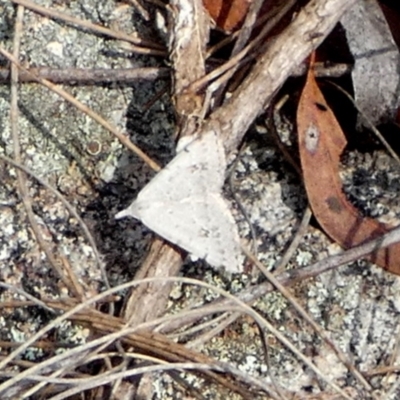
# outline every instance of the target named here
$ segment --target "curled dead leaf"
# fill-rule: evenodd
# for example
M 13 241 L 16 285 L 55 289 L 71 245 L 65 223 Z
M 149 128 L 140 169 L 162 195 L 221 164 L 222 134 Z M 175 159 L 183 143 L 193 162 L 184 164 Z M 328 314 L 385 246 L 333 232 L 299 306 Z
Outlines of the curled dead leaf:
M 339 168 L 340 156 L 347 143 L 340 126 L 324 98 L 317 84 L 312 68 L 309 69 L 307 80 L 300 99 L 297 114 L 297 124 L 299 139 L 300 156 L 305 186 L 310 204 L 316 219 L 328 235 L 344 248 L 349 248 L 380 236 L 392 228 L 373 219 L 363 217 L 358 211 L 347 199 L 342 190 L 342 184 L 339 174 Z M 372 262 L 393 273 L 400 275 L 400 244 L 396 244 L 384 249 L 378 249 L 369 257 Z

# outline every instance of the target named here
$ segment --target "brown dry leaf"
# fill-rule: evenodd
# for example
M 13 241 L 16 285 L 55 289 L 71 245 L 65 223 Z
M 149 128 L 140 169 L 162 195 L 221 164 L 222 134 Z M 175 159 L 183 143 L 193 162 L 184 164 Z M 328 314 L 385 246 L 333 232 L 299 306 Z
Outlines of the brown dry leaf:
M 331 110 L 328 106 L 316 82 L 312 69 L 310 69 L 307 76 L 307 80 L 301 96 L 297 112 L 297 122 L 301 162 L 306 190 L 311 207 L 318 222 L 329 236 L 346 249 L 380 236 L 391 228 L 371 218 L 365 218 L 360 215 L 356 208 L 351 205 L 342 190 L 342 185 L 339 173 L 340 156 L 347 142 L 339 124 Z M 400 275 L 400 243 L 385 249 L 378 250 L 369 257 L 371 261 L 391 272 Z
M 239 27 L 244 20 L 248 10 L 251 0 L 203 0 L 204 7 L 208 12 L 218 27 L 227 32 L 230 32 L 235 29 Z

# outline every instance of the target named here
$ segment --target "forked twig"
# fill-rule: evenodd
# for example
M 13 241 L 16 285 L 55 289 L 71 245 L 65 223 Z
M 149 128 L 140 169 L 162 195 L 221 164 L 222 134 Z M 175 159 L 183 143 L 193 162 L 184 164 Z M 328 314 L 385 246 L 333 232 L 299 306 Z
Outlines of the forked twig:
M 38 339 L 63 321 L 69 319 L 82 323 L 89 323 L 94 329 L 104 333 L 102 337 L 86 344 L 70 350 L 70 352 L 78 352 L 90 349 L 108 341 L 121 338 L 128 334 L 133 335 L 128 343 L 142 350 L 146 349 L 152 354 L 158 354 L 157 350 L 169 360 L 180 362 L 183 356 L 185 360 L 200 362 L 209 361 L 208 358 L 198 353 L 194 353 L 181 346 L 169 341 L 161 335 L 144 331 L 148 323 L 133 327 L 126 326 L 122 320 L 111 316 L 104 318 L 103 314 L 90 307 L 89 312 L 84 312 L 90 305 L 106 297 L 132 286 L 158 280 L 164 280 L 198 285 L 213 290 L 232 301 L 234 305 L 231 311 L 240 311 L 249 315 L 264 328 L 270 331 L 287 347 L 295 354 L 310 368 L 345 398 L 350 399 L 338 386 L 325 377 L 321 371 L 306 357 L 297 350 L 295 346 L 257 312 L 232 295 L 223 290 L 200 281 L 186 278 L 150 278 L 124 284 L 106 291 L 70 308 L 64 304 L 49 301 L 48 305 L 58 309 L 65 310 L 64 314 L 58 317 L 30 338 L 17 349 L 0 361 L 0 370 L 5 367 L 8 363 L 37 341 Z M 52 363 L 59 362 L 65 357 L 69 357 L 69 354 L 60 354 L 53 358 L 22 372 L 19 376 L 20 379 L 36 373 Z M 223 363 L 215 362 L 234 374 L 240 376 L 241 379 L 270 392 L 264 383 L 252 378 L 232 367 Z M 14 384 L 15 380 L 10 380 L 0 384 L 0 395 Z M 169 350 L 158 347 L 167 341 Z M 221 379 L 212 374 L 212 377 L 222 383 Z M 167 318 L 177 318 L 173 314 Z M 170 353 L 174 348 L 177 353 Z

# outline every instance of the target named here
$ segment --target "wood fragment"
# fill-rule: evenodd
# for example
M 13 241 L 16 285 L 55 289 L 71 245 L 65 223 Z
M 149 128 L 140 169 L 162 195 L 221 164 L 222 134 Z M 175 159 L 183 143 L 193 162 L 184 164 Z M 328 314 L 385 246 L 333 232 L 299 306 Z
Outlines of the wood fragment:
M 290 25 L 277 37 L 272 40 L 268 48 L 260 57 L 250 73 L 228 101 L 211 115 L 204 125 L 204 131 L 213 130 L 219 131 L 223 137 L 225 149 L 228 154 L 236 149 L 253 121 L 269 103 L 276 92 L 283 84 L 297 65 L 301 63 L 324 39 L 331 31 L 343 14 L 356 0 L 311 0 L 297 15 Z
M 57 69 L 46 67 L 39 67 L 35 68 L 29 68 L 27 73 L 22 69 L 19 74 L 19 82 L 38 82 L 32 75 L 34 75 L 42 79 L 50 80 L 54 83 L 62 83 L 70 85 L 90 85 L 112 83 L 120 83 L 129 84 L 138 80 L 155 80 L 161 78 L 165 78 L 169 76 L 169 68 L 154 68 L 156 67 L 142 68 L 110 69 L 91 69 L 73 68 Z M 9 83 L 10 77 L 10 68 L 0 68 L 0 83 Z
M 198 127 L 202 115 L 204 95 L 189 89 L 191 84 L 204 76 L 206 71 L 205 60 L 206 47 L 209 37 L 209 24 L 201 0 L 194 0 L 190 2 L 179 0 L 172 0 L 170 6 L 169 20 L 170 30 L 169 49 L 172 68 L 173 100 L 177 117 L 177 138 L 194 135 Z
M 355 0 L 350 1 L 344 0 L 312 0 L 297 16 L 284 32 L 278 37 L 273 42 L 261 57 L 251 74 L 236 91 L 233 98 L 225 104 L 218 108 L 200 128 L 197 133 L 201 135 L 211 131 L 219 132 L 222 136 L 227 154 L 236 149 L 237 145 L 246 133 L 247 129 L 264 107 L 272 98 L 275 92 L 284 82 L 294 68 L 303 61 L 310 51 L 320 43 L 328 34 L 343 13 Z M 166 242 L 162 242 L 162 246 L 154 245 L 157 249 L 153 254 L 153 249 L 144 264 L 148 265 L 154 256 L 156 261 L 149 271 L 153 268 L 160 271 L 169 270 L 169 274 L 175 274 L 179 270 L 182 260 L 182 255 L 175 247 Z M 154 291 L 148 292 L 142 298 L 140 304 L 146 304 L 146 308 L 152 312 L 144 312 L 136 303 L 135 308 L 124 314 L 127 319 L 140 309 L 140 314 L 147 319 L 152 315 L 159 315 L 163 310 L 151 306 L 151 299 L 160 294 L 154 286 Z M 130 308 L 129 303 L 135 304 L 135 299 L 127 301 L 126 310 Z M 157 276 L 147 271 L 143 276 Z M 292 58 L 288 58 L 287 54 L 292 54 Z M 176 61 L 182 62 L 182 58 Z

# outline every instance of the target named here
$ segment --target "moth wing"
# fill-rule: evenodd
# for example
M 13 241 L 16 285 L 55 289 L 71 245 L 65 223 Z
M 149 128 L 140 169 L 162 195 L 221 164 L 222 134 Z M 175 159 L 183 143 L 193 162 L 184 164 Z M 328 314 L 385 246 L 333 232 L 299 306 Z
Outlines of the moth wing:
M 151 205 L 139 202 L 136 205 L 135 213 L 140 215 L 140 220 L 150 229 L 165 239 L 175 244 L 196 257 L 205 259 L 210 265 L 216 268 L 224 267 L 228 272 L 240 272 L 239 257 L 240 253 L 239 238 L 236 225 L 223 198 L 218 195 L 207 195 L 206 198 L 171 203 L 165 202 L 155 202 Z

